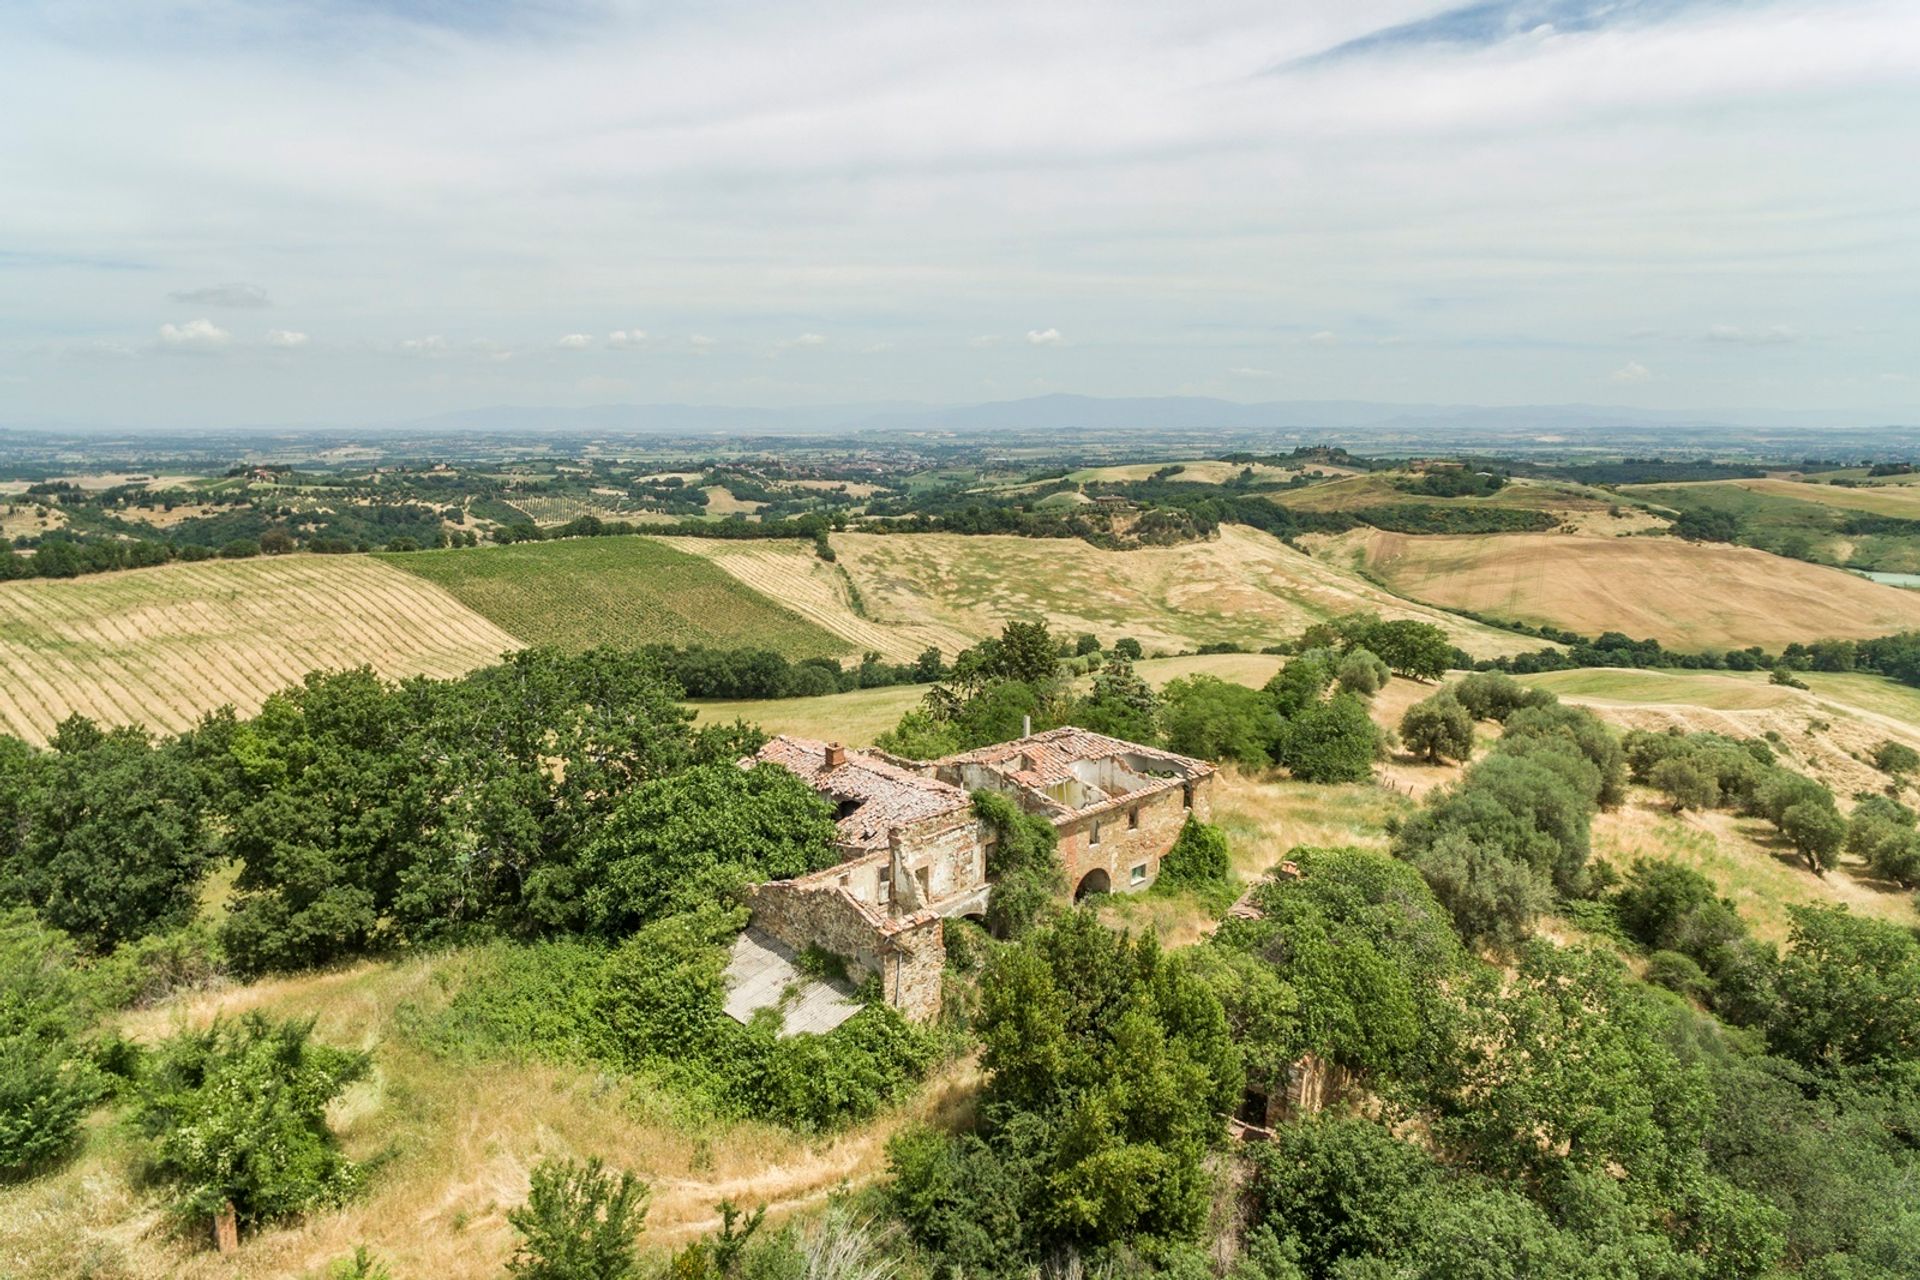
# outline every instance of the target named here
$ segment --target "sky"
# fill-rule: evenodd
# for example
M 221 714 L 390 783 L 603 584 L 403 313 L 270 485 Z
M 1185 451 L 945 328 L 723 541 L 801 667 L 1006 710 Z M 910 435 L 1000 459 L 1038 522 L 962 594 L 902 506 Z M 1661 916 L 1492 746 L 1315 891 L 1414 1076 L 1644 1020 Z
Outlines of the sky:
M 1052 393 L 1464 403 L 1830 410 L 1846 421 L 1920 420 L 1920 8 L 1913 0 L 1501 0 L 1453 6 L 1409 0 L 999 0 L 787 3 L 582 0 L 0 0 L 0 425 L 379 424 L 481 405 L 958 403 Z

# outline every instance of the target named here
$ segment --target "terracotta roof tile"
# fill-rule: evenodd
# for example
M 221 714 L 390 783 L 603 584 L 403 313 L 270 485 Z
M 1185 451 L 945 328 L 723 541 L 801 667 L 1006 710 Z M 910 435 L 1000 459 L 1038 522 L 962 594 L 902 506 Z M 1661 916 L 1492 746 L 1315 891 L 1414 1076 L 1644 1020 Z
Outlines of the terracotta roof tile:
M 865 752 L 845 748 L 842 762 L 830 768 L 827 762 L 830 743 L 780 734 L 767 742 L 756 755 L 741 763 L 770 763 L 784 767 L 837 803 L 855 802 L 858 807 L 837 823 L 842 843 L 862 848 L 886 847 L 889 831 L 896 827 L 968 808 L 971 796 L 961 788 L 915 772 Z

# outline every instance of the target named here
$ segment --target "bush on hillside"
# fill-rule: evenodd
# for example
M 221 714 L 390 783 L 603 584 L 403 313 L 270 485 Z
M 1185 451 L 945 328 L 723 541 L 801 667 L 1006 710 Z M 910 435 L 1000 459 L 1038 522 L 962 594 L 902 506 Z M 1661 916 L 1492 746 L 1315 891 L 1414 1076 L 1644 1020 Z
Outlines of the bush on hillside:
M 584 1162 L 545 1160 L 533 1169 L 527 1202 L 507 1212 L 508 1222 L 521 1237 L 506 1270 L 521 1280 L 636 1280 L 640 1273 L 635 1240 L 643 1228 L 649 1193 L 648 1185 L 627 1172 L 611 1173 L 596 1156 Z
M 1443 690 L 1408 708 L 1401 721 L 1400 734 L 1403 745 L 1413 752 L 1436 764 L 1446 760 L 1465 761 L 1471 756 L 1474 745 L 1474 720 L 1472 715 L 1450 690 Z
M 149 1172 L 173 1188 L 172 1212 L 183 1221 L 208 1222 L 230 1205 L 242 1227 L 255 1227 L 344 1201 L 363 1184 L 367 1168 L 346 1159 L 326 1121 L 326 1109 L 346 1088 L 367 1075 L 372 1057 L 312 1041 L 312 1020 L 273 1022 L 256 1011 L 234 1019 L 217 1019 L 208 1029 L 181 1031 L 161 1045 L 139 1085 L 133 1123 L 149 1140 Z

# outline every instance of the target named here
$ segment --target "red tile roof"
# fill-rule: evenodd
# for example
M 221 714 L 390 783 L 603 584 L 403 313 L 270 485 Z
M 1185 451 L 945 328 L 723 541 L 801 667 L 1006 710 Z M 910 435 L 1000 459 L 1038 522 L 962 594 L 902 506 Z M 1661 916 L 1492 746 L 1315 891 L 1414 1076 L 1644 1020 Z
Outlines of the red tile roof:
M 862 848 L 885 848 L 891 828 L 969 808 L 972 800 L 965 790 L 899 766 L 864 752 L 845 748 L 843 762 L 830 768 L 827 761 L 830 743 L 780 734 L 767 742 L 755 756 L 741 763 L 770 763 L 784 767 L 836 802 L 855 802 L 859 806 L 838 823 L 842 843 Z

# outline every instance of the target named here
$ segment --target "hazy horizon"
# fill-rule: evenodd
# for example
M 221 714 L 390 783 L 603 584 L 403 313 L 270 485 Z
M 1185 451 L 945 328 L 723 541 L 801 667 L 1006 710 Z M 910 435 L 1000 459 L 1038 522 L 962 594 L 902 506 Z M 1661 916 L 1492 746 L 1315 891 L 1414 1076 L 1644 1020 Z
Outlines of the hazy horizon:
M 1920 119 L 1920 8 L 1881 0 L 1504 0 L 1460 6 L 1390 0 L 1306 7 L 1257 5 L 661 6 L 590 2 L 161 0 L 148 5 L 18 3 L 0 10 L 0 425 L 170 427 L 399 422 L 486 406 L 972 404 L 1052 393 L 1462 405 L 1587 405 L 1700 413 L 1822 411 L 1852 422 L 1920 418 L 1920 172 L 1909 160 Z

